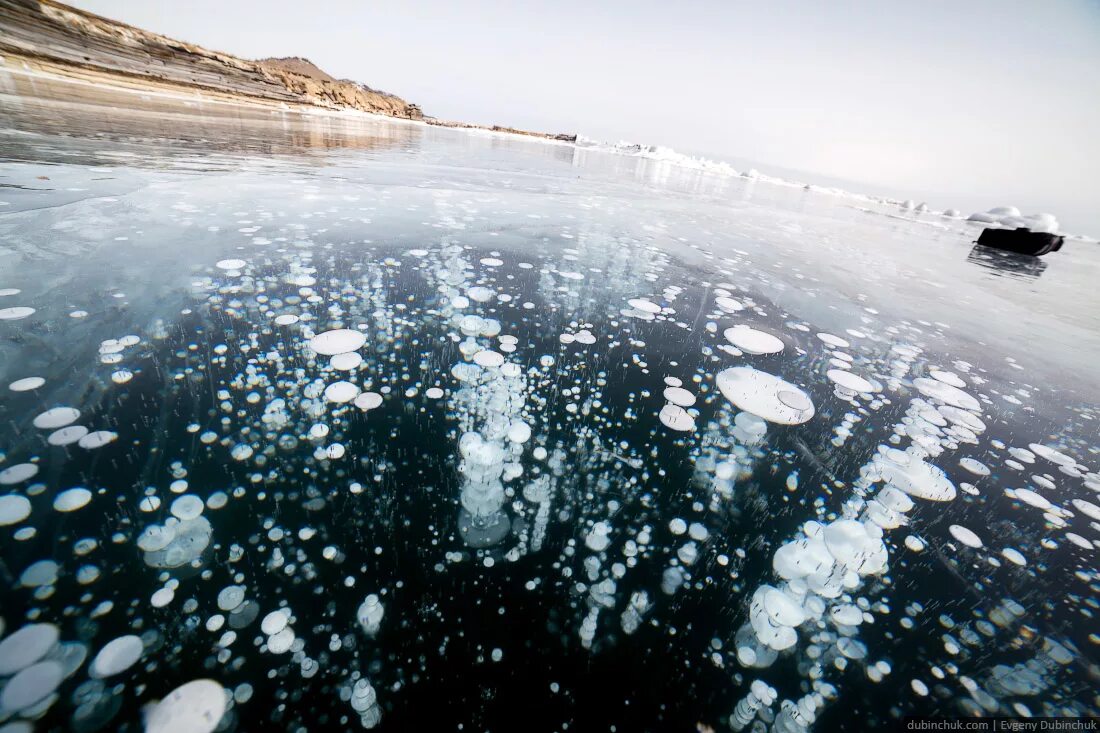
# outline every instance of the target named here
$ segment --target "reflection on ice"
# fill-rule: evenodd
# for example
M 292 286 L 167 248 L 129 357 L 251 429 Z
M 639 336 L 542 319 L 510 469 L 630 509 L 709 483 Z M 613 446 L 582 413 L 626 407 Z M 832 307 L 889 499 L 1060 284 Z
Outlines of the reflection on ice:
M 1046 261 L 1040 257 L 1029 256 L 982 246 L 975 245 L 967 255 L 967 262 L 984 268 L 994 275 L 1025 280 L 1038 278 L 1043 274 L 1048 265 Z

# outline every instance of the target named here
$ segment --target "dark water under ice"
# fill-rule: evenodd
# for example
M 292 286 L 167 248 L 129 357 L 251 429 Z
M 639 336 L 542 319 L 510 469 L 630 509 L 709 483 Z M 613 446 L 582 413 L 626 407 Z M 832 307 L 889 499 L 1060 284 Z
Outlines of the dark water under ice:
M 1100 545 L 1100 295 L 1100 249 L 1077 241 L 1044 260 L 1014 260 L 972 248 L 978 229 L 957 220 L 563 145 L 352 117 L 292 115 L 104 93 L 6 74 L 0 123 L 0 646 L 25 625 L 52 625 L 59 638 L 31 651 L 18 639 L 7 648 L 27 657 L 0 677 L 0 722 L 33 721 L 33 730 L 155 730 L 167 714 L 203 730 L 689 731 L 698 729 L 859 730 L 910 714 L 1095 715 L 1100 707 L 1097 549 Z M 211 720 L 155 702 L 200 677 L 226 689 L 225 713 Z M 110 640 L 136 635 L 141 656 L 104 678 L 93 661 Z M 783 547 L 817 538 L 811 559 L 831 568 L 813 577 L 782 570 Z M 313 336 L 340 328 L 364 334 L 363 346 L 322 355 Z M 775 701 L 742 707 L 754 679 L 772 688 Z M 384 609 L 380 620 L 360 619 L 369 595 Z

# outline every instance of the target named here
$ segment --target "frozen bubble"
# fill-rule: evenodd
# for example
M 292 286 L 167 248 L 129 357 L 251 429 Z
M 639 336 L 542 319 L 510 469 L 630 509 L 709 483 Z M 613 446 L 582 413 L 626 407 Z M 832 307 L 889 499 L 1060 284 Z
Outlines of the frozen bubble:
M 261 622 L 261 630 L 266 634 L 270 636 L 279 633 L 287 626 L 289 618 L 288 613 L 282 609 L 268 613 Z
M 218 682 L 208 679 L 201 679 L 189 682 L 175 689 L 147 712 L 145 723 L 145 733 L 213 733 L 225 712 L 227 704 L 227 695 L 225 689 Z
M 884 570 L 887 557 L 885 547 L 880 539 L 872 535 L 867 525 L 854 520 L 841 519 L 828 524 L 823 530 L 823 539 L 830 554 L 841 564 L 862 575 L 875 574 Z
M 851 345 L 848 341 L 838 336 L 828 333 L 818 333 L 817 336 L 821 341 L 830 346 L 836 348 L 847 348 Z
M 801 424 L 813 417 L 814 407 L 809 397 L 798 387 L 774 375 L 749 367 L 733 367 L 720 372 L 716 379 L 719 389 L 726 398 L 737 407 L 770 422 L 781 424 Z
M 55 584 L 58 578 L 59 566 L 55 561 L 46 559 L 33 563 L 24 570 L 20 577 L 20 585 L 27 588 L 34 588 L 44 586 L 50 586 Z
M 949 531 L 952 536 L 961 543 L 972 548 L 981 548 L 983 544 L 982 540 L 972 531 L 965 527 L 953 524 L 949 526 Z
M 96 449 L 115 441 L 118 437 L 117 432 L 105 431 L 99 431 L 91 432 L 82 437 L 78 442 L 79 447 L 86 449 Z
M 0 485 L 10 485 L 22 482 L 28 480 L 38 474 L 39 470 L 38 465 L 30 463 L 20 463 L 12 466 L 0 472 Z
M 300 317 L 295 314 L 282 314 L 275 317 L 274 321 L 275 325 L 284 326 L 292 325 L 300 321 Z
M 972 413 L 954 406 L 948 405 L 941 405 L 936 410 L 945 418 L 955 424 L 960 425 L 970 430 L 975 433 L 985 432 L 986 426 L 982 420 Z
M 774 650 L 781 651 L 792 647 L 797 641 L 798 637 L 793 628 L 788 626 L 778 625 L 771 621 L 761 598 L 770 590 L 775 590 L 768 586 L 764 586 L 754 594 L 752 603 L 750 607 L 750 622 L 757 638 L 761 643 Z
M 693 431 L 696 427 L 694 418 L 684 408 L 672 403 L 667 403 L 660 411 L 658 416 L 662 424 L 672 430 L 684 432 Z
M 170 527 L 158 525 L 151 525 L 144 530 L 139 536 L 137 542 L 138 547 L 146 552 L 157 552 L 167 547 L 176 538 L 176 532 L 174 527 Z
M 1072 499 L 1071 502 L 1074 507 L 1090 518 L 1100 521 L 1100 507 L 1088 501 L 1080 499 Z
M 0 694 L 0 709 L 9 714 L 28 708 L 53 694 L 64 678 L 64 669 L 60 663 L 51 660 L 38 663 L 24 669 L 7 682 Z
M 679 536 L 684 534 L 688 528 L 687 522 L 681 518 L 674 518 L 669 523 L 669 528 L 672 534 Z
M 610 544 L 610 539 L 609 535 L 611 530 L 610 526 L 607 522 L 601 521 L 595 523 L 585 539 L 585 543 L 588 548 L 596 552 L 600 552 L 606 549 Z
M 25 318 L 36 312 L 34 308 L 17 306 L 17 307 L 0 308 L 0 320 L 17 320 Z
M 930 369 L 929 373 L 932 378 L 956 388 L 962 389 L 967 386 L 965 381 L 956 374 L 942 370 Z
M 1031 451 L 1047 460 L 1062 466 L 1070 467 L 1076 465 L 1075 459 L 1057 450 L 1045 445 L 1033 443 L 1028 446 Z
M 475 286 L 468 289 L 467 294 L 470 300 L 482 303 L 487 302 L 492 299 L 495 295 L 494 291 L 488 288 L 480 286 Z
M 976 459 L 969 457 L 965 457 L 959 460 L 960 467 L 975 475 L 982 476 L 986 476 L 990 475 L 990 469 L 984 464 Z
M 865 658 L 867 653 L 866 646 L 860 641 L 847 637 L 841 637 L 837 642 L 837 647 L 841 654 L 850 659 L 857 660 Z
M 1073 532 L 1067 532 L 1064 536 L 1068 541 L 1082 549 L 1091 550 L 1095 549 L 1089 540 Z
M 310 348 L 316 353 L 321 355 L 330 356 L 356 351 L 366 343 L 367 337 L 362 332 L 350 329 L 337 329 L 324 332 L 313 337 L 309 343 Z
M 97 653 L 90 666 L 90 675 L 95 678 L 104 678 L 118 674 L 128 669 L 138 661 L 144 652 L 144 647 L 140 637 L 133 635 L 124 635 L 109 642 Z
M 923 697 L 929 695 L 929 689 L 925 683 L 918 679 L 912 679 L 910 685 L 914 692 L 918 695 Z
M 217 262 L 216 267 L 223 270 L 238 270 L 243 268 L 248 264 L 244 259 L 230 259 L 224 259 Z
M 841 369 L 833 369 L 827 371 L 826 376 L 836 384 L 843 388 L 859 393 L 869 393 L 875 391 L 874 385 L 869 381 L 847 370 Z
M 295 639 L 294 631 L 290 627 L 286 627 L 275 634 L 269 637 L 267 644 L 270 652 L 277 654 L 282 654 L 289 650 Z
M 661 307 L 646 299 L 640 298 L 628 299 L 628 304 L 633 308 L 644 313 L 655 314 L 660 313 Z
M 425 393 L 426 396 L 431 399 L 439 399 L 444 396 L 444 392 L 441 388 L 435 387 L 431 387 L 426 390 Z
M 498 352 L 490 350 L 483 350 L 474 355 L 473 361 L 482 367 L 491 368 L 499 367 L 504 364 L 505 360 L 504 356 Z
M 172 588 L 165 587 L 159 589 L 153 593 L 149 601 L 154 608 L 161 608 L 167 606 L 174 598 L 175 594 Z
M 37 389 L 45 384 L 45 380 L 40 377 L 28 377 L 14 381 L 9 384 L 9 390 L 16 392 L 23 392 Z
M 663 392 L 664 399 L 673 404 L 684 408 L 691 407 L 696 401 L 696 396 L 689 391 L 679 386 L 671 386 L 665 388 Z
M 531 427 L 525 421 L 519 420 L 515 420 L 510 423 L 507 434 L 509 440 L 515 443 L 520 444 L 526 443 L 531 438 L 532 432 Z
M 254 601 L 246 600 L 229 614 L 228 623 L 232 629 L 242 629 L 253 623 L 259 614 L 260 609 L 259 604 Z
M 805 611 L 789 596 L 776 588 L 771 588 L 764 593 L 763 598 L 764 608 L 773 623 L 781 626 L 794 627 L 804 622 L 806 618 Z
M 830 608 L 830 615 L 833 621 L 839 625 L 852 626 L 860 625 L 863 621 L 863 613 L 858 606 L 851 604 L 842 604 Z
M 235 460 L 244 461 L 251 457 L 255 450 L 249 445 L 241 443 L 234 446 L 231 450 L 231 455 Z
M 133 376 L 133 372 L 127 369 L 120 369 L 112 373 L 111 378 L 115 384 L 125 384 L 132 380 Z
M 31 506 L 30 502 L 26 497 L 16 494 L 0 496 L 0 526 L 7 526 L 19 523 L 25 519 L 31 513 Z
M 910 535 L 905 538 L 904 543 L 907 548 L 915 552 L 920 552 L 924 550 L 926 546 L 924 541 L 917 537 L 912 535 Z
M 879 465 L 879 471 L 884 480 L 908 494 L 922 499 L 936 501 L 950 501 L 956 497 L 956 488 L 943 471 L 937 467 L 903 453 L 898 453 L 897 460 L 883 459 Z
M 231 611 L 237 608 L 244 602 L 245 596 L 245 587 L 238 585 L 231 585 L 222 589 L 219 593 L 217 599 L 218 608 L 224 611 Z
M 361 410 L 371 410 L 380 406 L 383 401 L 382 395 L 376 392 L 364 392 L 355 399 L 354 405 Z
M 57 495 L 53 503 L 54 510 L 65 513 L 75 511 L 87 505 L 92 498 L 92 494 L 88 489 L 81 487 L 75 487 L 64 491 Z
M 357 608 L 357 619 L 365 632 L 370 635 L 375 635 L 379 630 L 381 621 L 384 615 L 384 608 L 381 603 L 378 594 L 367 594 L 366 600 Z
M 1035 455 L 1029 451 L 1025 449 L 1013 447 L 1009 449 L 1009 453 L 1016 459 L 1024 463 L 1031 464 L 1035 462 Z
M 884 506 L 895 511 L 904 513 L 909 511 L 914 507 L 914 503 L 910 497 L 895 486 L 888 485 L 881 490 L 874 499 Z
M 1014 548 L 1006 548 L 1002 550 L 1002 555 L 1011 562 L 1019 566 L 1026 566 L 1027 561 L 1024 555 Z
M 770 564 L 781 578 L 790 580 L 812 576 L 827 572 L 833 568 L 834 562 L 823 540 L 816 538 L 807 538 L 793 540 L 776 550 Z
M 1014 491 L 1015 498 L 1024 503 L 1042 510 L 1050 509 L 1052 506 L 1051 502 L 1041 495 L 1029 489 L 1022 488 Z
M 980 404 L 975 398 L 958 388 L 940 381 L 923 377 L 919 377 L 913 380 L 913 384 L 922 395 L 934 399 L 951 406 L 965 410 L 976 411 L 980 409 Z
M 52 408 L 36 416 L 33 421 L 34 426 L 40 429 L 46 429 L 53 430 L 70 424 L 76 421 L 80 416 L 80 411 L 74 408 L 65 406 Z
M 51 433 L 47 438 L 47 442 L 51 445 L 60 447 L 77 443 L 89 433 L 89 428 L 82 426 L 68 426 L 59 429 Z
M 174 500 L 171 506 L 171 513 L 181 520 L 191 520 L 196 518 L 201 515 L 204 509 L 204 503 L 198 496 L 191 494 L 185 494 Z
M 356 352 L 347 352 L 349 353 L 337 354 L 331 358 L 330 363 L 333 369 L 340 371 L 351 371 L 356 369 L 362 364 L 363 360 L 362 356 Z
M 723 311 L 729 313 L 737 312 L 743 310 L 745 306 L 739 301 L 733 298 L 726 296 L 719 296 L 715 298 L 715 304 Z
M 747 353 L 758 355 L 780 353 L 784 348 L 784 342 L 772 334 L 743 325 L 738 325 L 724 330 L 724 337 L 734 346 Z
M 1033 475 L 1031 477 L 1032 481 L 1038 486 L 1045 489 L 1052 490 L 1056 489 L 1056 484 L 1052 481 L 1044 476 L 1040 475 Z M 1085 485 L 1088 485 L 1087 480 Z
M 360 391 L 358 386 L 348 381 L 337 381 L 327 386 L 324 391 L 325 399 L 330 402 L 337 403 L 346 403 L 352 401 L 359 395 Z
M 9 676 L 37 662 L 53 649 L 59 640 L 59 630 L 55 625 L 48 623 L 26 625 L 0 641 L 0 677 Z

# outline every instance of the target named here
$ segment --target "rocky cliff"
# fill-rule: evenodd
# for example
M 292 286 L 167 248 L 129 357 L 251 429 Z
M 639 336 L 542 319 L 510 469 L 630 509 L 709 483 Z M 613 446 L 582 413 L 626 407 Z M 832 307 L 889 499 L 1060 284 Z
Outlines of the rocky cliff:
M 306 59 L 292 57 L 263 59 L 256 62 L 261 69 L 277 79 L 289 90 L 323 106 L 349 107 L 409 119 L 422 119 L 423 115 L 419 107 L 391 94 L 372 89 L 365 85 L 353 81 L 335 79 Z
M 349 81 L 335 79 L 304 59 L 273 59 L 250 61 L 165 37 L 48 0 L 0 0 L 0 51 L 8 63 L 21 61 L 29 67 L 112 85 L 161 91 L 186 90 L 214 97 L 273 104 L 318 106 L 333 109 L 350 108 L 384 115 L 417 120 L 424 118 L 419 107 L 398 97 Z

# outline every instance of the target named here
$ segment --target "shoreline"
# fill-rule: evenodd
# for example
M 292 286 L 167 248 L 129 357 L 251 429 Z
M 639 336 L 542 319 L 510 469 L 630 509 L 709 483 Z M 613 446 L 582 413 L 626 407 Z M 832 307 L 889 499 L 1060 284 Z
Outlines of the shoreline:
M 88 89 L 182 103 L 186 105 L 213 105 L 227 110 L 235 108 L 278 115 L 289 114 L 315 118 L 349 119 L 394 123 L 422 128 L 434 127 L 472 134 L 571 147 L 589 153 L 638 159 L 657 165 L 667 165 L 705 175 L 739 179 L 749 184 L 760 183 L 848 200 L 853 208 L 867 210 L 862 204 L 899 207 L 898 219 L 923 222 L 903 215 L 923 213 L 944 218 L 944 226 L 959 225 L 984 226 L 988 223 L 967 220 L 965 216 L 947 216 L 942 211 L 906 209 L 905 202 L 891 198 L 783 178 L 751 170 L 739 172 L 726 162 L 678 153 L 672 149 L 658 146 L 611 144 L 581 136 L 570 139 L 541 133 L 532 133 L 500 127 L 426 119 L 409 119 L 349 107 L 337 108 L 308 104 L 281 102 L 243 95 L 207 91 L 143 79 L 138 83 L 120 84 L 118 75 L 91 69 L 81 69 L 10 54 L 0 54 L 0 80 L 8 74 L 55 83 L 76 85 Z M 1100 240 L 1087 235 L 1063 233 L 1068 241 L 1097 244 Z M 18 98 L 23 95 L 6 90 L 0 81 L 0 97 Z

